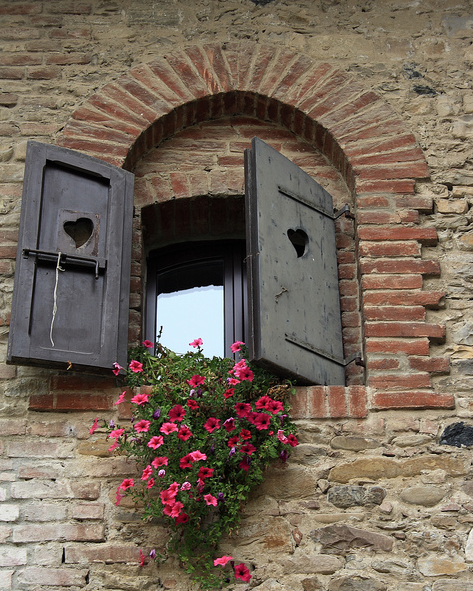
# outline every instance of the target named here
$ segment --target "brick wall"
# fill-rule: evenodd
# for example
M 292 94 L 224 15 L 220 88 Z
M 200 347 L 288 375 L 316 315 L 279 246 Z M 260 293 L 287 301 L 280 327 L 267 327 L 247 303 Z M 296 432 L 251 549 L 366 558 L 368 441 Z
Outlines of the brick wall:
M 0 367 L 0 590 L 192 588 L 175 563 L 139 567 L 139 551 L 161 546 L 167 535 L 161 523 L 144 524 L 131 503 L 115 506 L 116 483 L 136 472 L 132 464 L 110 454 L 104 432 L 88 433 L 94 417 L 124 419 L 113 404 L 122 388 L 112 379 L 5 364 L 26 142 L 28 138 L 74 148 L 136 172 L 136 185 L 129 342 L 140 340 L 144 257 L 159 230 L 160 240 L 173 241 L 187 231 L 177 223 L 166 236 L 159 217 L 205 212 L 200 233 L 241 229 L 242 151 L 256 134 L 293 159 L 332 193 L 338 206 L 349 201 L 357 217 L 337 223 L 337 243 L 346 354 L 360 348 L 367 367 L 349 366 L 346 387 L 299 387 L 293 406 L 301 442 L 286 465 L 275 465 L 244 511 L 242 528 L 222 549 L 251 565 L 252 587 L 265 591 L 470 591 L 473 558 L 471 449 L 439 444 L 446 425 L 473 422 L 471 285 L 473 176 L 471 170 L 473 94 L 470 88 L 472 12 L 465 3 L 353 3 L 273 0 L 261 6 L 249 0 L 198 0 L 191 8 L 185 0 L 87 2 L 0 0 L 0 328 L 2 332 Z

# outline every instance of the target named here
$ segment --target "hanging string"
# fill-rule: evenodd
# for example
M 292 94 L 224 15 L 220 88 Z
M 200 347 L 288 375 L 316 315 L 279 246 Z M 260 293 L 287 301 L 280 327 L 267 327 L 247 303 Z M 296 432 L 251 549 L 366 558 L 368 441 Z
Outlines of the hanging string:
M 59 252 L 57 260 L 55 278 L 55 283 L 53 299 L 53 307 L 51 323 L 50 328 L 50 341 L 53 348 L 55 345 L 52 335 L 53 335 L 53 328 L 57 311 L 57 291 L 58 285 L 59 271 L 66 271 L 60 265 L 62 252 Z

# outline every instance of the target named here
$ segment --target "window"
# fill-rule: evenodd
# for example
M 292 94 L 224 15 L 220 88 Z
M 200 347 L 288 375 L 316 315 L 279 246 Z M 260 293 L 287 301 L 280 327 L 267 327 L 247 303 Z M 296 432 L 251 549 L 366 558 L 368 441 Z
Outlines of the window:
M 180 353 L 185 352 L 188 348 L 189 339 L 200 337 L 204 339 L 204 351 L 206 355 L 231 356 L 230 345 L 237 340 L 244 341 L 246 320 L 246 282 L 244 261 L 245 253 L 244 240 L 221 240 L 217 241 L 193 242 L 173 245 L 151 252 L 148 261 L 148 279 L 146 293 L 146 338 L 154 343 L 163 326 L 162 344 Z

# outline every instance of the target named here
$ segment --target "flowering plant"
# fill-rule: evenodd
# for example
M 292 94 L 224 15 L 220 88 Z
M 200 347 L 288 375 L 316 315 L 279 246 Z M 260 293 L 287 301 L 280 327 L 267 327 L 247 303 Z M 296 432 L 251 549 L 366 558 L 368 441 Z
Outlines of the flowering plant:
M 247 500 L 250 490 L 262 481 L 265 468 L 277 457 L 286 462 L 291 448 L 297 445 L 294 428 L 287 413 L 286 401 L 291 391 L 290 383 L 283 382 L 262 369 L 250 366 L 244 358 L 246 351 L 244 344 L 238 341 L 232 345 L 232 352 L 241 356 L 239 361 L 220 357 L 206 358 L 202 351 L 202 339 L 197 339 L 189 344 L 196 350 L 179 355 L 157 343 L 157 355 L 150 354 L 152 343 L 145 341 L 142 346 L 131 350 L 127 371 L 127 384 L 133 388 L 131 425 L 127 428 L 112 424 L 108 427 L 111 449 L 135 458 L 142 471 L 139 482 L 127 477 L 117 488 L 117 505 L 123 495 L 130 495 L 144 507 L 144 519 L 165 519 L 172 534 L 167 549 L 177 554 L 187 572 L 206 589 L 221 587 L 222 580 L 229 579 L 227 563 L 231 566 L 235 577 L 248 582 L 251 576 L 245 564 L 235 564 L 231 556 L 216 557 L 220 539 L 238 526 L 242 504 Z M 126 395 L 125 391 L 115 404 L 123 403 Z M 118 374 L 123 368 L 115 364 L 114 373 Z

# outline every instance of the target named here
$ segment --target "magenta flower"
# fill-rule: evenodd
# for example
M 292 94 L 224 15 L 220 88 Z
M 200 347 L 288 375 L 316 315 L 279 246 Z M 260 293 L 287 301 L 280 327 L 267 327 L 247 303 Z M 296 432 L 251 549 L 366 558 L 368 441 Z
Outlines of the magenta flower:
M 155 484 L 155 482 L 154 478 L 150 478 L 147 484 L 147 489 L 151 489 Z
M 118 405 L 125 401 L 126 391 L 123 391 L 121 395 L 120 395 L 118 399 L 114 404 L 114 405 Z
M 152 475 L 153 471 L 153 469 L 151 465 L 149 465 L 145 467 L 142 473 L 141 480 L 146 480 Z
M 235 404 L 235 409 L 238 417 L 242 418 L 246 418 L 251 410 L 252 412 L 252 406 L 248 403 L 244 403 L 240 402 Z
M 164 478 L 165 474 L 166 473 L 164 469 L 162 469 L 158 471 L 158 477 L 160 478 Z
M 188 399 L 186 404 L 190 409 L 195 410 L 199 408 L 199 406 L 196 401 L 192 400 L 193 399 Z
M 124 368 L 117 363 L 119 362 L 114 362 L 113 365 L 114 369 L 112 371 L 115 376 L 118 376 L 121 370 L 124 370 Z
M 142 345 L 146 348 L 152 348 L 154 346 L 152 342 L 148 340 L 146 340 L 142 342 Z
M 192 458 L 190 455 L 191 454 L 187 454 L 181 458 L 180 461 L 180 468 L 183 469 L 188 468 L 192 468 L 192 464 L 194 460 Z
M 201 338 L 198 338 L 196 339 L 190 343 L 188 344 L 191 346 L 195 348 L 199 347 L 203 345 L 203 342 Z
M 217 501 L 216 497 L 212 496 L 211 494 L 207 494 L 203 497 L 207 505 L 210 505 L 217 506 Z
M 235 341 L 230 347 L 232 352 L 235 353 L 241 350 L 241 346 L 245 344 L 244 343 L 240 341 Z
M 131 398 L 131 403 L 137 404 L 138 405 L 142 405 L 148 402 L 149 398 L 150 397 L 146 394 L 137 393 L 134 397 Z
M 294 447 L 298 445 L 298 441 L 296 437 L 294 435 L 290 434 L 289 434 L 287 438 L 288 440 L 289 446 L 290 444 L 293 448 Z
M 216 429 L 220 428 L 219 422 L 220 424 L 220 420 L 214 417 L 209 417 L 206 422 L 205 421 L 204 428 L 210 433 L 211 433 Z
M 245 582 L 249 582 L 249 581 L 252 577 L 249 573 L 249 572 L 248 568 L 243 563 L 239 564 L 234 567 L 235 578 L 239 578 Z
M 234 386 L 240 383 L 240 380 L 239 380 L 235 378 L 228 378 L 227 381 L 228 384 L 232 386 Z
M 169 410 L 168 415 L 171 422 L 179 421 L 179 422 L 183 420 L 186 414 L 186 412 L 182 406 L 177 404 L 172 408 Z
M 116 441 L 109 447 L 108 452 L 112 452 L 113 451 L 117 448 L 119 447 L 119 445 L 118 440 L 114 440 Z
M 120 502 L 124 495 L 121 492 L 121 486 L 118 486 L 116 492 L 116 500 L 115 505 L 118 506 L 119 506 Z
M 229 561 L 233 560 L 233 557 L 229 556 L 223 556 L 214 560 L 214 566 L 219 566 L 217 565 L 225 566 Z
M 246 440 L 251 439 L 252 436 L 250 431 L 246 429 L 242 429 L 240 433 L 240 435 L 241 439 Z
M 147 446 L 153 449 L 156 449 L 163 445 L 164 441 L 163 437 L 161 436 L 153 436 L 147 444 Z
M 227 399 L 232 396 L 234 395 L 235 388 L 228 388 L 223 394 L 224 398 Z
M 143 419 L 134 425 L 134 429 L 139 433 L 140 432 L 147 432 L 149 429 L 151 422 L 148 420 Z
M 258 449 L 250 443 L 247 443 L 241 447 L 240 451 L 249 455 L 250 455 Z
M 235 429 L 235 421 L 233 417 L 231 417 L 228 419 L 224 421 L 223 426 L 227 432 L 230 432 Z
M 134 487 L 134 481 L 132 478 L 128 478 L 123 480 L 119 488 L 123 490 L 127 490 L 129 488 Z
M 189 380 L 187 380 L 187 382 L 192 388 L 196 388 L 198 386 L 203 384 L 205 380 L 205 376 L 195 375 Z
M 284 410 L 284 406 L 283 405 L 280 401 L 272 400 L 270 401 L 266 407 L 266 411 L 267 410 L 273 414 L 277 414 L 279 412 Z
M 249 469 L 249 465 L 245 458 L 244 460 L 243 459 L 239 464 L 239 468 L 245 471 L 248 471 Z
M 179 430 L 177 437 L 183 441 L 187 441 L 192 435 L 191 431 L 189 429 L 186 425 L 183 425 Z
M 146 559 L 146 557 L 142 552 L 140 548 L 140 567 L 142 567 L 145 565 Z
M 232 436 L 228 441 L 228 446 L 231 447 L 235 447 L 240 441 L 239 437 L 237 436 Z
M 155 467 L 156 469 L 164 465 L 168 465 L 168 458 L 164 456 L 165 457 L 156 457 L 151 463 L 151 465 Z
M 253 381 L 254 377 L 254 374 L 252 370 L 246 366 L 237 369 L 235 369 L 235 373 L 236 377 L 243 381 L 244 380 Z
M 191 489 L 191 484 L 187 481 L 185 481 L 181 486 L 180 490 L 182 491 L 186 491 Z
M 288 438 L 284 435 L 284 431 L 282 430 L 278 430 L 277 433 L 277 438 L 281 443 L 286 444 L 288 443 Z
M 143 372 L 143 364 L 135 360 L 133 360 L 129 363 L 129 367 L 134 373 L 138 373 Z
M 212 477 L 214 469 L 206 467 L 201 467 L 199 470 L 198 474 L 198 478 L 203 479 Z
M 255 424 L 257 430 L 261 430 L 268 429 L 270 425 L 271 418 L 269 414 L 264 413 L 260 413 L 255 419 L 254 422 L 254 426 Z
M 178 524 L 183 523 L 187 523 L 189 520 L 189 515 L 185 513 L 181 513 L 175 520 L 175 523 Z
M 266 395 L 261 397 L 256 401 L 255 406 L 258 409 L 267 409 L 267 405 L 273 400 L 268 396 Z

